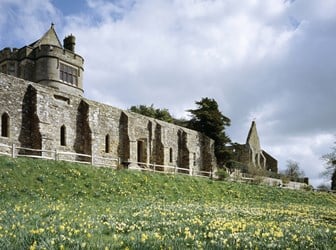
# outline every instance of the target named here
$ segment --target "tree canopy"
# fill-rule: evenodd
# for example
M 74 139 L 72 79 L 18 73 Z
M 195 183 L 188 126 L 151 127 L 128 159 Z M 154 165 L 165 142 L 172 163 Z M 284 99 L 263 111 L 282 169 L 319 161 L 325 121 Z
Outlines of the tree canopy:
M 167 109 L 163 109 L 155 108 L 153 104 L 151 106 L 141 105 L 135 106 L 131 106 L 129 110 L 133 112 L 147 116 L 153 118 L 168 122 L 172 123 L 174 120 L 174 119 Z
M 153 104 L 151 106 L 141 105 L 135 106 L 131 106 L 129 110 L 133 112 L 157 119 L 176 124 L 177 125 L 187 127 L 198 131 L 206 135 L 211 138 L 215 141 L 215 154 L 219 166 L 223 165 L 225 162 L 231 158 L 230 155 L 225 146 L 232 141 L 230 139 L 225 132 L 225 128 L 230 125 L 231 122 L 229 118 L 225 116 L 219 111 L 217 102 L 213 99 L 209 98 L 203 98 L 199 101 L 196 101 L 197 108 L 188 110 L 189 113 L 191 113 L 191 120 L 181 119 L 177 119 L 172 116 L 167 109 L 163 109 L 155 108 Z
M 225 145 L 231 142 L 230 138 L 225 134 L 225 128 L 230 125 L 231 122 L 229 118 L 225 116 L 219 111 L 217 102 L 213 99 L 209 98 L 202 98 L 201 100 L 196 102 L 197 108 L 188 110 L 191 114 L 191 118 L 188 124 L 189 128 L 199 131 L 211 138 L 215 141 L 215 153 L 217 160 L 220 165 L 224 164 L 229 157 Z

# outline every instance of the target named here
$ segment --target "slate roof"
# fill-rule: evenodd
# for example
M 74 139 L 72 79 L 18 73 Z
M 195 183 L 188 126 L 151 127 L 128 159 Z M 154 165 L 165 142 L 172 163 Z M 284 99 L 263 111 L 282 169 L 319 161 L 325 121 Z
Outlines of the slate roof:
M 54 24 L 51 24 L 51 26 L 47 32 L 38 40 L 29 45 L 31 47 L 35 48 L 41 45 L 51 45 L 56 46 L 62 48 L 62 45 L 60 41 L 54 28 Z

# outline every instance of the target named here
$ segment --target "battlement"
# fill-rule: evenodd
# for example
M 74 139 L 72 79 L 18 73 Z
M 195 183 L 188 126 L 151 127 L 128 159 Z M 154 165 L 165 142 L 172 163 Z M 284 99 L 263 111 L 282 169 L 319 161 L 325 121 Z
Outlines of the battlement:
M 83 86 L 82 82 L 84 67 L 83 69 L 84 58 L 74 52 L 75 48 L 75 38 L 73 35 L 67 36 L 64 40 L 64 47 L 60 42 L 54 29 L 54 25 L 52 24 L 49 30 L 38 40 L 27 46 L 25 46 L 19 49 L 6 47 L 0 51 L 0 72 L 8 74 L 44 85 L 52 87 L 64 92 L 80 96 L 83 96 Z
M 57 47 L 50 45 L 40 45 L 40 46 L 34 49 L 34 56 L 37 60 L 38 59 L 42 57 L 53 57 L 58 58 L 76 66 L 83 65 L 84 61 L 83 57 L 69 50 L 63 48 Z
M 10 59 L 11 59 L 11 58 L 16 56 L 18 54 L 18 50 L 17 48 L 13 48 L 13 49 L 9 47 L 7 47 L 1 50 L 0 51 L 0 64 L 3 60 Z
M 5 60 L 21 60 L 27 57 L 31 56 L 31 53 L 34 52 L 34 57 L 41 57 L 45 56 L 58 57 L 62 57 L 67 60 L 72 60 L 74 63 L 79 64 L 79 63 L 83 64 L 84 62 L 84 58 L 70 50 L 50 45 L 41 45 L 36 48 L 34 48 L 30 46 L 26 46 L 19 49 L 17 48 L 13 48 L 7 47 L 0 50 L 0 63 Z

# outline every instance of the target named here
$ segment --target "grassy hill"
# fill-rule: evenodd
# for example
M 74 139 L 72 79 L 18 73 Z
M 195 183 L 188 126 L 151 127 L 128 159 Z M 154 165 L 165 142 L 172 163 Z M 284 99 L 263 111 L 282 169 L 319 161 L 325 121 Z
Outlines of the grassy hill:
M 42 160 L 36 160 L 21 158 L 15 159 L 0 156 L 0 249 L 187 249 L 283 249 L 287 247 L 291 249 L 336 249 L 336 195 L 303 191 L 295 191 L 263 186 L 225 182 L 179 175 L 167 175 L 156 173 L 100 168 L 84 165 Z

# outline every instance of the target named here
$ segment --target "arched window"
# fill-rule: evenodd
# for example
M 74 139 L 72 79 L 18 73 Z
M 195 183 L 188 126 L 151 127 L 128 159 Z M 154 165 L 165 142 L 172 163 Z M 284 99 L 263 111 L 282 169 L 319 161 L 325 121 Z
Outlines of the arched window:
M 105 137 L 105 153 L 109 153 L 110 151 L 110 137 L 108 133 Z
M 172 163 L 173 161 L 173 150 L 171 147 L 169 150 L 169 162 Z
M 1 136 L 4 137 L 9 137 L 9 117 L 7 113 L 4 113 L 1 117 Z
M 60 142 L 61 146 L 66 146 L 66 128 L 64 124 L 62 127 L 61 125 L 60 134 Z

